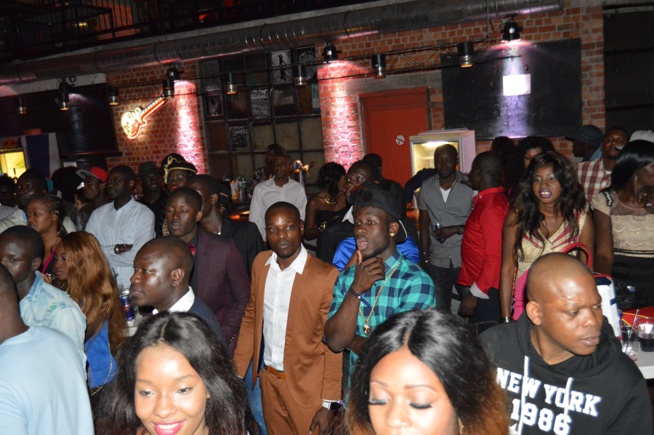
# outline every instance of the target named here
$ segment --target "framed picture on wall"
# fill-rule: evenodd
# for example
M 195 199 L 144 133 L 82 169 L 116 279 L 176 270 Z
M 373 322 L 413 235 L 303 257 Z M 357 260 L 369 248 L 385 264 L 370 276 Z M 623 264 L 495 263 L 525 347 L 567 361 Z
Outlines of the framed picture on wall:
M 231 148 L 233 150 L 241 150 L 249 148 L 249 141 L 248 130 L 247 126 L 241 125 L 237 126 L 229 126 L 229 133 Z
M 293 79 L 292 64 L 290 50 L 284 51 L 271 52 L 271 61 L 272 71 L 271 73 L 272 83 L 276 84 L 287 83 L 291 83 Z
M 221 73 L 220 62 L 217 60 L 211 60 L 213 61 L 202 62 L 200 66 L 202 78 L 201 82 L 203 91 L 208 92 L 213 92 L 221 90 L 222 86 L 221 81 Z
M 223 102 L 222 97 L 222 93 L 218 92 L 212 92 L 204 95 L 204 113 L 206 119 L 215 119 L 222 118 L 224 114 Z

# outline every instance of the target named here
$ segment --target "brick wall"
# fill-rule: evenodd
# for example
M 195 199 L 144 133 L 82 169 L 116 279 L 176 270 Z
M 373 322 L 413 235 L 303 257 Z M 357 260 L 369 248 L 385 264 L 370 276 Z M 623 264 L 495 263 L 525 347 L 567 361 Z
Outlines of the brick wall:
M 592 123 L 604 129 L 603 13 L 601 5 L 589 6 L 585 0 L 566 0 L 562 11 L 520 16 L 515 19 L 524 29 L 521 35 L 523 40 L 540 42 L 580 38 L 582 43 L 582 80 L 583 124 Z M 361 128 L 358 95 L 349 95 L 341 92 L 343 83 L 353 78 L 333 79 L 320 81 L 320 93 L 326 161 L 336 161 L 347 166 L 365 154 Z M 336 41 L 341 58 L 406 49 L 423 46 L 458 43 L 467 40 L 479 40 L 486 35 L 486 21 L 479 21 L 471 23 L 383 35 L 369 35 L 365 37 Z M 433 129 L 444 129 L 443 97 L 441 89 L 431 89 L 431 96 Z M 571 144 L 563 138 L 551 138 L 556 148 L 567 154 L 571 154 Z M 323 79 L 335 77 L 336 67 L 331 64 L 320 68 L 319 77 Z M 408 66 L 408 60 L 399 58 L 394 65 L 389 64 L 389 70 L 398 69 Z M 496 29 L 490 36 L 500 37 L 500 20 L 492 20 L 492 26 Z M 488 150 L 489 141 L 477 142 L 477 152 Z M 413 56 L 413 60 L 419 62 L 433 53 L 424 52 Z
M 205 147 L 200 116 L 200 107 L 196 92 L 196 84 L 190 81 L 181 81 L 176 83 L 175 88 L 176 96 L 149 117 L 139 136 L 132 140 L 128 139 L 120 125 L 120 119 L 123 112 L 138 106 L 145 107 L 162 93 L 162 82 L 169 67 L 161 65 L 148 67 L 134 68 L 127 72 L 107 74 L 107 82 L 119 87 L 121 104 L 113 109 L 114 122 L 118 147 L 124 156 L 108 159 L 108 166 L 127 165 L 137 169 L 138 164 L 151 159 L 159 164 L 166 155 L 174 151 L 183 155 L 198 168 L 199 172 L 204 173 L 207 167 Z M 183 66 L 187 77 L 197 76 L 196 63 Z
M 341 58 L 366 55 L 366 60 L 361 62 L 334 62 L 319 68 L 322 122 L 326 161 L 335 161 L 347 165 L 361 158 L 364 152 L 359 105 L 359 96 L 345 92 L 345 83 L 358 78 L 331 79 L 340 75 L 365 74 L 369 69 L 368 54 L 430 45 L 454 43 L 483 38 L 486 33 L 486 21 L 382 35 L 370 35 L 336 42 Z M 124 163 L 135 168 L 140 162 L 151 159 L 158 163 L 169 152 L 179 152 L 195 163 L 201 172 L 207 172 L 206 147 L 202 132 L 199 101 L 193 94 L 180 99 L 179 83 L 176 87 L 178 96 L 149 118 L 142 135 L 134 140 L 128 140 L 120 128 L 120 114 L 136 105 L 144 106 L 161 93 L 161 80 L 165 77 L 166 65 L 131 69 L 129 72 L 108 74 L 108 83 L 119 86 L 123 103 L 113 111 L 119 150 L 123 152 L 123 157 L 109 159 L 109 167 Z M 587 0 L 566 0 L 562 11 L 520 16 L 515 19 L 523 27 L 522 38 L 529 41 L 540 42 L 574 38 L 580 38 L 582 42 L 582 85 L 583 121 L 604 128 L 603 18 L 601 5 L 589 5 Z M 441 89 L 434 88 L 430 91 L 433 129 L 444 129 L 443 100 Z M 568 155 L 572 145 L 563 138 L 551 138 L 557 148 Z M 188 77 L 197 76 L 197 63 L 183 65 Z M 499 37 L 500 20 L 492 20 L 493 37 Z M 412 56 L 417 63 L 434 54 L 425 52 Z M 394 64 L 389 63 L 389 69 L 396 69 L 409 65 L 401 59 Z M 481 141 L 476 145 L 479 152 L 487 150 L 490 142 Z M 149 85 L 136 85 L 145 82 Z M 322 45 L 316 49 L 322 51 Z

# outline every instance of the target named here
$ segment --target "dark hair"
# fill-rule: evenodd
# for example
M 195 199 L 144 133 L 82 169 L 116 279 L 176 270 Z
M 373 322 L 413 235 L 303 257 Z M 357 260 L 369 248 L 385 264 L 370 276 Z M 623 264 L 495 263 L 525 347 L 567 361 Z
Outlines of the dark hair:
M 505 183 L 508 190 L 513 199 L 517 193 L 518 186 L 526 171 L 524 164 L 524 156 L 527 151 L 536 148 L 540 148 L 542 153 L 549 151 L 555 152 L 553 145 L 549 139 L 537 136 L 528 136 L 519 141 L 512 154 L 509 160 Z
M 338 191 L 338 186 L 340 179 L 346 174 L 345 168 L 340 164 L 333 162 L 328 162 L 320 168 L 317 180 L 318 185 L 327 192 L 330 197 L 335 198 L 339 192 Z
M 375 182 L 380 182 L 380 176 L 379 169 L 364 160 L 360 160 L 353 163 L 350 167 L 348 171 L 358 168 L 362 168 L 370 174 L 370 178 L 366 181 Z
M 267 219 L 268 215 L 275 210 L 283 209 L 290 210 L 299 223 L 301 220 L 300 213 L 297 207 L 289 202 L 279 201 L 269 206 L 265 213 L 265 219 Z
M 133 338 L 124 343 L 117 355 L 117 370 L 114 380 L 105 387 L 107 391 L 101 401 L 99 414 L 106 417 L 96 421 L 96 433 L 113 435 L 137 433 L 141 423 L 135 411 L 134 397 L 135 393 L 136 372 L 135 367 L 137 358 L 144 349 L 161 344 L 166 344 L 182 354 L 201 378 L 210 396 L 206 403 L 205 421 L 211 435 L 246 434 L 246 418 L 249 412 L 248 402 L 244 384 L 237 378 L 226 350 L 210 327 L 199 317 L 190 313 L 176 313 L 164 312 L 144 319 Z
M 50 194 L 36 194 L 31 196 L 28 202 L 27 206 L 32 203 L 38 200 L 42 201 L 49 212 L 57 215 L 57 233 L 60 237 L 68 233 L 63 226 L 63 222 L 66 216 L 66 211 L 64 203 L 62 199 L 54 195 Z
M 518 260 L 522 254 L 522 238 L 526 235 L 543 243 L 544 241 L 539 229 L 544 217 L 539 208 L 539 201 L 533 191 L 532 186 L 536 170 L 552 164 L 554 176 L 561 186 L 561 195 L 555 206 L 558 212 L 571 230 L 570 239 L 575 238 L 579 233 L 578 216 L 586 207 L 586 201 L 583 189 L 579 183 L 576 172 L 571 162 L 565 156 L 553 151 L 548 151 L 539 154 L 534 157 L 520 182 L 515 196 L 513 200 L 513 206 L 517 211 L 515 221 L 517 228 L 514 249 Z
M 636 171 L 654 162 L 654 144 L 648 141 L 642 140 L 638 140 L 630 142 L 623 148 L 618 157 L 614 168 L 611 174 L 611 185 L 605 190 L 610 190 L 621 191 L 631 181 Z
M 368 153 L 361 159 L 373 165 L 378 167 L 382 167 L 382 158 L 379 154 L 373 153 Z
M 171 193 L 167 201 L 168 205 L 175 197 L 179 196 L 183 196 L 188 199 L 191 203 L 198 211 L 202 210 L 202 198 L 200 194 L 195 190 L 185 186 L 177 189 Z
M 8 237 L 12 237 L 19 240 L 29 248 L 30 261 L 37 258 L 42 259 L 44 252 L 44 245 L 41 237 L 37 231 L 30 227 L 22 225 L 17 225 L 8 228 L 0 234 L 0 238 Z
M 273 174 L 274 157 L 277 155 L 281 155 L 286 154 L 286 150 L 281 146 L 274 143 L 267 146 L 266 151 L 264 155 L 264 173 L 266 178 L 268 178 Z
M 111 169 L 110 173 L 108 174 L 114 173 L 118 174 L 124 177 L 129 181 L 134 180 L 136 179 L 136 175 L 134 171 L 131 167 L 123 165 L 119 165 Z
M 456 413 L 465 429 L 465 433 L 493 435 L 507 434 L 508 418 L 503 391 L 496 382 L 494 368 L 476 337 L 460 319 L 450 314 L 432 310 L 415 310 L 394 315 L 375 329 L 367 341 L 353 377 L 346 417 L 346 425 L 356 433 L 373 433 L 368 408 L 369 385 L 371 372 L 381 359 L 405 346 L 439 378 Z
M 6 174 L 2 174 L 1 176 L 0 174 L 0 185 L 4 185 L 10 187 L 15 191 L 16 185 L 15 181 L 10 177 Z
M 604 137 L 605 137 L 612 131 L 619 131 L 623 132 L 626 136 L 628 139 L 630 136 L 630 134 L 628 130 L 624 127 L 620 125 L 615 125 L 608 128 L 605 131 Z
M 68 167 L 63 167 L 58 169 L 52 173 L 51 178 L 55 189 L 62 193 L 60 194 L 64 200 L 72 203 L 75 200 L 74 195 L 77 188 L 83 180 L 77 175 L 77 168 L 72 166 Z

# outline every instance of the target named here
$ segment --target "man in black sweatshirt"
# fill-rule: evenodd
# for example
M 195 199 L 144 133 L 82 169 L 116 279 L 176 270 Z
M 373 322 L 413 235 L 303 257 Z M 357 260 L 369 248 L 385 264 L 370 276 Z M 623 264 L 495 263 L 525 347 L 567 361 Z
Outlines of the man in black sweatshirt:
M 583 264 L 569 255 L 555 253 L 543 256 L 531 266 L 527 282 L 528 302 L 524 313 L 517 322 L 492 328 L 481 334 L 481 339 L 497 369 L 497 381 L 505 391 L 511 421 L 510 434 L 520 435 L 550 433 L 560 435 L 570 434 L 591 435 L 611 434 L 649 435 L 653 433 L 651 404 L 643 376 L 633 362 L 621 352 L 621 348 L 601 310 L 601 299 L 592 276 Z

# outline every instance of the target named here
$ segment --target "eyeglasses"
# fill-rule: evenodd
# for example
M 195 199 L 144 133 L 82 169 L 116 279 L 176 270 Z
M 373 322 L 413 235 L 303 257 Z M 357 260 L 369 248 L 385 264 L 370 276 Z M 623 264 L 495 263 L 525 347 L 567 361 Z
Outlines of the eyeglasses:
M 130 180 L 124 179 L 115 179 L 113 180 L 108 180 L 106 181 L 106 185 L 110 185 L 108 186 L 121 184 Z

